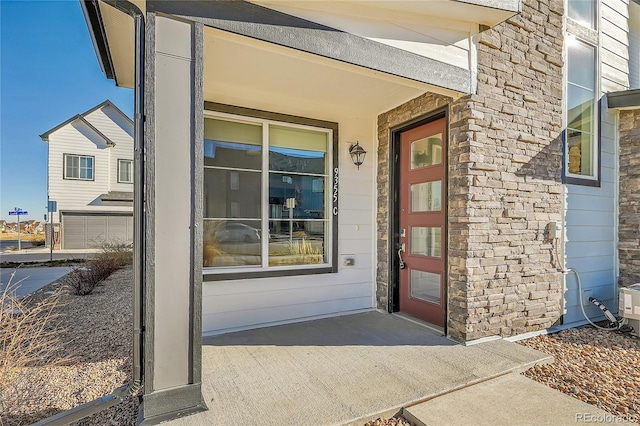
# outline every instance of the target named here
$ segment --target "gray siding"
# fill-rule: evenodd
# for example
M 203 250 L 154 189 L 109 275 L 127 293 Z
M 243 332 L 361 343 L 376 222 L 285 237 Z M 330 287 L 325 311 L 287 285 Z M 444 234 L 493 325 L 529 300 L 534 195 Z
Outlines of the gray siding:
M 618 156 L 617 114 L 608 110 L 606 104 L 602 104 L 600 122 L 600 173 L 601 183 L 600 187 L 592 187 L 576 185 L 567 185 L 566 209 L 565 213 L 566 229 L 566 237 L 565 255 L 566 267 L 576 270 L 580 275 L 583 293 L 579 294 L 576 277 L 569 273 L 566 278 L 564 324 L 576 323 L 584 320 L 580 307 L 582 301 L 588 315 L 595 318 L 601 316 L 601 311 L 586 300 L 590 297 L 595 297 L 605 303 L 610 309 L 615 310 L 617 305 L 616 285 L 617 277 L 617 226 Z M 628 0 L 602 0 L 600 12 L 600 90 L 602 95 L 609 91 L 624 90 L 629 87 L 629 75 Z

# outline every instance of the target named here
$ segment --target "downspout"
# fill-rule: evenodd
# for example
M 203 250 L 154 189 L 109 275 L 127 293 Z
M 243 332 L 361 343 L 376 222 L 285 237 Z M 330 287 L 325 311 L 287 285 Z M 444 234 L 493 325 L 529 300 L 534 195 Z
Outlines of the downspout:
M 133 258 L 134 281 L 133 322 L 133 356 L 132 379 L 129 384 L 114 390 L 112 393 L 72 409 L 42 420 L 34 424 L 34 426 L 60 426 L 67 425 L 125 401 L 129 397 L 137 395 L 143 383 L 143 336 L 144 330 L 143 319 L 144 273 L 144 238 L 145 234 L 144 211 L 144 135 L 144 81 L 145 24 L 143 12 L 134 4 L 127 0 L 100 0 L 133 17 L 135 29 L 135 75 L 134 98 L 134 154 L 135 158 L 134 173 L 134 235 Z M 98 0 L 92 0 L 96 8 Z
M 133 320 L 133 356 L 132 381 L 129 386 L 132 395 L 136 394 L 142 385 L 143 379 L 142 367 L 143 363 L 143 312 L 145 251 L 144 246 L 145 227 L 144 220 L 144 190 L 145 186 L 144 177 L 144 121 L 145 117 L 144 102 L 144 86 L 145 22 L 143 12 L 134 4 L 127 0 L 101 0 L 133 17 L 135 28 L 135 74 L 134 97 L 134 156 L 135 160 L 134 169 L 134 235 L 133 258 L 134 283 Z

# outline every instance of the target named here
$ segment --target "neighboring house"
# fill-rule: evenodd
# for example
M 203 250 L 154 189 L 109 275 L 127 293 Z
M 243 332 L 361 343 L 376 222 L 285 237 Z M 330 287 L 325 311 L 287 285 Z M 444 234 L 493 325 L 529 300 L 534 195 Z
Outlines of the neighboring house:
M 7 224 L 6 220 L 0 220 L 0 231 L 5 232 L 7 228 Z
M 41 135 L 42 140 L 48 143 L 48 200 L 57 202 L 57 211 L 49 213 L 47 224 L 53 223 L 56 246 L 65 249 L 96 248 L 105 242 L 130 243 L 133 237 L 133 122 L 111 102 L 107 100 L 82 114 L 76 115 Z M 48 236 L 47 245 L 51 242 Z
M 584 323 L 580 304 L 593 319 L 602 314 L 586 300 L 594 295 L 616 312 L 618 284 L 640 283 L 638 138 L 640 95 L 640 7 L 638 0 L 308 1 L 283 0 L 151 2 L 102 0 L 82 2 L 99 61 L 107 77 L 136 90 L 139 114 L 137 143 L 144 156 L 144 185 L 138 186 L 140 224 L 137 284 L 143 311 L 144 418 L 156 419 L 200 408 L 200 336 L 376 309 L 418 318 L 459 341 L 515 335 Z M 367 151 L 363 164 L 351 163 L 356 145 Z M 568 269 L 580 274 L 582 289 Z M 136 73 L 134 58 L 142 59 Z

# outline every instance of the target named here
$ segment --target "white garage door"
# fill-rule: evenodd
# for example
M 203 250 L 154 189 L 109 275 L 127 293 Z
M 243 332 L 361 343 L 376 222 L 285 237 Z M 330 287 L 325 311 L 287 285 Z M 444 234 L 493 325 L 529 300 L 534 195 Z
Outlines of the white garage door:
M 62 219 L 62 249 L 98 248 L 106 242 L 117 243 L 131 243 L 133 239 L 133 215 L 85 215 L 63 214 Z

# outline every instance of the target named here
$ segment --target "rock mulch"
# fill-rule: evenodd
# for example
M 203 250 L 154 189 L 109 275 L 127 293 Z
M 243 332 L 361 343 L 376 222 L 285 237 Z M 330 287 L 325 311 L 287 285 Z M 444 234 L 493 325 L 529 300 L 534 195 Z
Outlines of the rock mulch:
M 389 419 L 385 418 L 379 418 L 373 421 L 368 422 L 363 426 L 414 426 L 412 423 L 401 417 L 393 417 Z
M 28 424 L 99 398 L 128 383 L 131 376 L 132 306 L 132 269 L 128 268 L 116 272 L 96 288 L 92 294 L 84 296 L 76 296 L 65 290 L 56 282 L 43 288 L 33 295 L 32 299 L 36 301 L 47 296 L 53 290 L 59 292 L 56 325 L 60 330 L 59 340 L 62 344 L 57 357 L 63 362 L 41 367 L 33 367 L 29 373 L 38 398 L 31 398 L 20 407 L 20 412 L 9 418 L 0 416 L 2 426 Z M 137 397 L 131 397 L 126 401 L 74 424 L 83 426 L 96 425 L 134 425 L 137 412 Z
M 518 343 L 546 353 L 554 357 L 554 363 L 547 365 L 540 365 L 528 370 L 524 374 L 528 377 L 590 404 L 635 423 L 640 423 L 640 339 L 621 333 L 599 330 L 589 327 L 565 330 L 555 334 L 538 336 Z
M 24 402 L 20 415 L 10 418 L 0 417 L 2 426 L 28 424 L 101 397 L 128 382 L 131 376 L 132 304 L 132 269 L 128 268 L 116 272 L 88 296 L 76 296 L 60 289 L 57 283 L 45 287 L 33 295 L 33 301 L 45 297 L 54 289 L 60 293 L 57 322 L 62 331 L 59 339 L 64 343 L 58 358 L 65 360 L 63 364 L 34 368 L 33 380 L 39 390 L 39 398 Z M 554 364 L 537 366 L 524 373 L 528 377 L 633 422 L 640 422 L 640 339 L 626 335 L 584 327 L 524 340 L 519 343 L 552 355 L 555 359 Z M 123 403 L 75 423 L 80 426 L 108 425 L 119 426 L 136 424 L 137 398 L 132 397 Z M 407 420 L 399 417 L 388 419 L 381 418 L 369 422 L 364 426 L 412 426 Z

